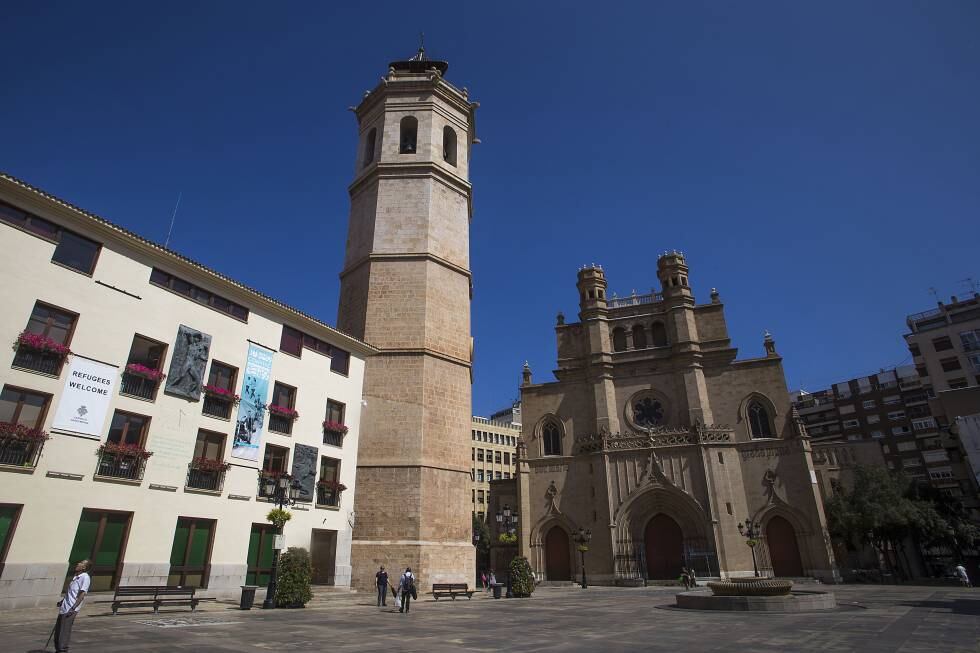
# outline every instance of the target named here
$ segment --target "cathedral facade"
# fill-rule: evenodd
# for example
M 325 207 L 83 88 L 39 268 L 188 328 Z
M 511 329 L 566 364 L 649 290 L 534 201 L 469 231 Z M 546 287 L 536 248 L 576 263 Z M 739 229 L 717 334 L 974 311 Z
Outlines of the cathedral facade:
M 683 253 L 669 252 L 659 258 L 657 272 L 662 291 L 622 298 L 607 298 L 605 274 L 599 266 L 578 271 L 579 322 L 567 323 L 559 313 L 556 329 L 558 362 L 554 382 L 534 383 L 526 366 L 522 386 L 523 438 L 519 453 L 517 488 L 521 513 L 520 548 L 541 580 L 560 581 L 576 577 L 583 557 L 590 582 L 605 584 L 637 584 L 649 579 L 677 579 L 683 567 L 693 567 L 700 576 L 734 576 L 754 574 L 818 578 L 829 583 L 839 579 L 828 535 L 809 438 L 792 409 L 780 357 L 767 333 L 764 357 L 739 360 L 728 336 L 723 304 L 713 289 L 708 303 L 697 303 L 688 282 L 688 267 Z M 749 521 L 758 533 L 747 539 Z M 581 557 L 583 535 L 590 538 Z

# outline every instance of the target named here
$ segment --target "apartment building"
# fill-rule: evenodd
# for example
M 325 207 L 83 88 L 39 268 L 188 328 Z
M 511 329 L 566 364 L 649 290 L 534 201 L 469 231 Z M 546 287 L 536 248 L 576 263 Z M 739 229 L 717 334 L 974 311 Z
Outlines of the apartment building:
M 473 416 L 471 433 L 472 443 L 472 467 L 471 471 L 472 481 L 472 512 L 481 520 L 486 518 L 489 501 L 491 480 L 511 479 L 516 472 L 516 451 L 521 432 L 520 424 L 498 422 L 484 417 Z
M 318 583 L 349 585 L 353 498 L 365 359 L 376 351 L 366 344 L 251 288 L 12 177 L 0 174 L 0 276 L 4 284 L 4 310 L 0 316 L 0 338 L 14 346 L 0 366 L 0 608 L 54 604 L 75 561 L 93 559 L 93 592 L 109 591 L 119 585 L 181 585 L 207 588 L 210 596 L 237 593 L 240 584 L 267 584 L 277 545 L 310 549 Z M 267 517 L 271 488 L 285 476 L 295 503 L 281 543 Z
M 974 292 L 971 298 L 961 300 L 954 296 L 949 304 L 939 302 L 937 308 L 907 316 L 906 322 L 910 332 L 904 336 L 913 357 L 913 361 L 925 387 L 933 394 L 941 391 L 960 389 L 980 384 L 980 294 Z

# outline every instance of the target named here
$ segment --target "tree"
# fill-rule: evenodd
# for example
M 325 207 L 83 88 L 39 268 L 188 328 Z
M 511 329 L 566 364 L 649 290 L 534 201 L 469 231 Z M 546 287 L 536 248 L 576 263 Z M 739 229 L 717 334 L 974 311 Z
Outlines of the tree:
M 480 567 L 481 556 L 485 562 L 489 554 L 491 543 L 491 537 L 489 529 L 485 521 L 481 519 L 474 513 L 472 516 L 472 527 L 474 535 L 479 535 L 479 540 L 476 544 L 477 554 L 477 566 Z

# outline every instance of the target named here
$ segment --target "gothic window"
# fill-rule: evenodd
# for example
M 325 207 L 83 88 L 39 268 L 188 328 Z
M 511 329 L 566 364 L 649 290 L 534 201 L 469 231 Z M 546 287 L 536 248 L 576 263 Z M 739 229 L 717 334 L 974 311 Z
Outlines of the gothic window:
M 667 346 L 668 342 L 666 328 L 662 322 L 654 322 L 651 327 L 652 343 L 652 347 L 658 347 Z
M 648 428 L 660 425 L 664 422 L 664 409 L 662 404 L 658 399 L 647 396 L 635 401 L 632 406 L 633 420 L 636 425 L 642 428 Z
M 751 435 L 752 438 L 769 438 L 774 437 L 769 413 L 765 407 L 758 401 L 754 401 L 749 404 L 748 409 L 748 417 Z
M 400 154 L 416 154 L 417 140 L 418 122 L 416 118 L 411 116 L 405 116 L 400 122 Z
M 457 140 L 456 133 L 450 126 L 445 126 L 443 132 L 443 154 L 444 160 L 452 166 L 456 166 L 457 160 L 456 152 L 457 148 Z
M 366 167 L 374 161 L 377 132 L 377 128 L 372 128 L 368 133 L 365 143 L 364 158 L 363 166 Z
M 637 325 L 632 328 L 633 338 L 633 349 L 643 349 L 647 347 L 645 328 L 641 325 Z
M 625 331 L 621 328 L 617 328 L 613 330 L 613 349 L 618 352 L 626 350 L 626 336 Z
M 542 429 L 544 456 L 558 456 L 562 455 L 561 436 L 560 430 L 556 424 L 552 422 L 547 422 Z

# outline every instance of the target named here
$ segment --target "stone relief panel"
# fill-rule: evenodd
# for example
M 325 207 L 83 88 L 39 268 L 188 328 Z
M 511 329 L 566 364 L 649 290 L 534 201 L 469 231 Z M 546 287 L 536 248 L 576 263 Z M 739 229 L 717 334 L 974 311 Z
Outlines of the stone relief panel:
M 294 447 L 293 455 L 292 474 L 293 478 L 299 481 L 301 488 L 299 500 L 313 502 L 315 489 L 314 485 L 317 468 L 318 448 L 296 443 Z
M 180 324 L 174 347 L 174 351 L 165 387 L 167 393 L 195 401 L 199 400 L 210 350 L 212 336 Z

